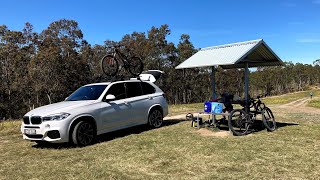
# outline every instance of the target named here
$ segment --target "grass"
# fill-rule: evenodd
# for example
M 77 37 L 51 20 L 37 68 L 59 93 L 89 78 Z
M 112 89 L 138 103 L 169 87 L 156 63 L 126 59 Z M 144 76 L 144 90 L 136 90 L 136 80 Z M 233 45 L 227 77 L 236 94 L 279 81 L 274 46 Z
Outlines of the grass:
M 191 113 L 197 111 L 203 111 L 204 105 L 204 103 L 196 103 L 192 104 L 187 104 L 173 105 L 169 105 L 169 114 L 172 115 L 184 113 Z
M 190 127 L 190 121 L 166 120 L 164 127 L 150 130 L 143 126 L 138 127 L 107 134 L 99 138 L 100 142 L 91 146 L 80 148 L 71 147 L 67 145 L 38 146 L 34 143 L 23 140 L 19 132 L 20 121 L 9 121 L 0 123 L 0 179 L 313 179 L 320 175 L 320 127 L 320 120 L 316 114 L 298 113 L 280 110 L 273 105 L 272 109 L 278 121 L 282 123 L 277 131 L 270 133 L 264 130 L 242 137 L 229 136 L 225 137 L 203 137 L 198 134 L 196 129 Z M 202 109 L 202 103 L 200 104 L 170 106 L 170 114 L 177 114 Z
M 18 134 L 19 132 L 20 127 L 21 123 L 22 122 L 14 120 L 12 121 L 6 121 L 1 123 L 1 120 L 0 123 L 0 136 L 5 135 L 11 135 Z
M 310 91 L 300 91 L 302 92 L 298 92 L 286 94 L 278 96 L 270 96 L 272 97 L 263 98 L 263 102 L 267 104 L 283 104 L 292 102 L 299 99 L 306 98 L 310 98 Z M 320 90 L 312 90 L 314 98 L 315 97 L 320 95 Z
M 318 99 L 314 99 L 308 102 L 308 106 L 316 108 L 320 108 L 320 100 Z

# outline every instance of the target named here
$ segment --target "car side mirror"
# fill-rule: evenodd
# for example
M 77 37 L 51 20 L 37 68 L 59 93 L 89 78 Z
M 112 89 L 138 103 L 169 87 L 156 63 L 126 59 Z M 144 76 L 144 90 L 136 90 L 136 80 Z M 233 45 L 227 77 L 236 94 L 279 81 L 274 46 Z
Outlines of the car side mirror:
M 110 94 L 109 94 L 105 97 L 105 101 L 108 101 L 106 102 L 110 101 L 115 100 L 116 97 L 114 95 Z

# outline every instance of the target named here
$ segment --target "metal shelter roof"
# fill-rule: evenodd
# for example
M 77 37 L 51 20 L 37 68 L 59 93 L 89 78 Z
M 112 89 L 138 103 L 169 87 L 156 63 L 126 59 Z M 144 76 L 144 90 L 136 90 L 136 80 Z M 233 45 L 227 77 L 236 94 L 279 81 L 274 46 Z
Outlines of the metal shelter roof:
M 249 67 L 277 66 L 285 65 L 282 61 L 262 39 L 223 45 L 203 48 L 199 51 L 176 67 L 176 69 L 193 68 L 199 67 L 218 66 L 222 67 L 223 69 L 238 68 L 245 68 L 247 62 Z

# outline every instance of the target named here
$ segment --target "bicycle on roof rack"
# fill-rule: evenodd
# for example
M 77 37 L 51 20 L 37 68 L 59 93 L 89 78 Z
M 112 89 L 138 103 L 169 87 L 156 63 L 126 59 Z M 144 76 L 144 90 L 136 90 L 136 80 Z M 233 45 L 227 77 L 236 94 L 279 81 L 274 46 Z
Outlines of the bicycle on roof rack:
M 270 108 L 269 108 L 260 100 L 260 96 L 258 96 L 257 99 L 250 98 L 248 103 L 247 104 L 244 100 L 240 105 L 244 108 L 242 109 L 236 109 L 232 110 L 230 114 L 229 113 L 228 125 L 233 134 L 237 136 L 245 135 L 251 132 L 252 128 L 253 130 L 254 122 L 258 114 L 261 114 L 262 118 L 262 121 L 264 125 L 268 131 L 272 131 L 276 130 L 276 122 L 272 112 Z
M 131 75 L 136 77 L 140 75 L 143 70 L 143 64 L 141 58 L 137 56 L 133 55 L 129 51 L 128 55 L 121 53 L 120 48 L 123 45 L 112 46 L 112 53 L 106 55 L 102 58 L 101 63 L 102 70 L 104 74 L 110 77 L 112 77 L 116 76 L 119 71 L 123 68 L 128 71 Z

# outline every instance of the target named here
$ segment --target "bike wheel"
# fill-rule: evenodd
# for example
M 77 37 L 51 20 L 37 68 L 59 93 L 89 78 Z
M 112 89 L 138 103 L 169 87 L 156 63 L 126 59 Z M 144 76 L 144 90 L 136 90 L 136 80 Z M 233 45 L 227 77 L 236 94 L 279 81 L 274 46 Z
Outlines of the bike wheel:
M 143 64 L 141 58 L 135 56 L 133 57 L 129 60 L 129 72 L 132 73 L 130 74 L 134 76 L 138 76 L 142 73 L 143 69 Z
M 275 130 L 276 130 L 277 126 L 276 128 L 276 122 L 273 114 L 271 110 L 267 107 L 266 106 L 262 112 L 262 119 L 263 123 L 267 130 L 271 132 Z
M 260 111 L 262 114 L 262 112 L 265 108 L 266 107 L 264 103 L 261 103 L 258 107 L 257 109 L 259 113 Z
M 115 76 L 117 74 L 119 66 L 118 63 L 117 59 L 112 55 L 107 55 L 102 58 L 101 65 L 103 73 L 107 75 L 108 76 Z
M 232 131 L 233 135 L 238 136 L 246 135 L 248 132 L 249 126 L 248 117 L 245 112 L 245 111 L 240 109 L 236 109 L 232 111 L 231 112 L 229 116 L 228 123 L 228 125 L 230 130 Z

